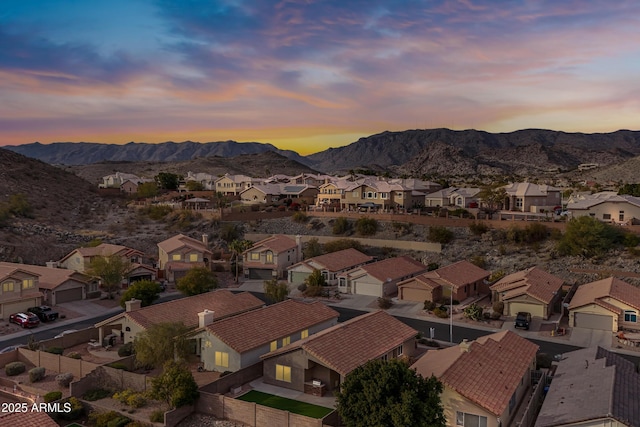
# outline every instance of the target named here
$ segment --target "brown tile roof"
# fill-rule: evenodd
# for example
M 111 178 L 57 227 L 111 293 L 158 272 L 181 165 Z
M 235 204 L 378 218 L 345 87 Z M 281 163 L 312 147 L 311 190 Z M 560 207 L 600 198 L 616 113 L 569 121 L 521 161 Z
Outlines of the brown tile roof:
M 528 269 L 522 270 L 504 277 L 490 287 L 490 290 L 507 293 L 503 299 L 513 298 L 518 295 L 527 294 L 547 304 L 551 302 L 557 293 L 561 290 L 564 280 L 545 271 L 536 266 Z
M 28 404 L 29 410 L 25 412 L 12 412 L 0 414 L 0 425 L 5 426 L 28 427 L 60 427 L 46 412 L 30 411 L 32 404 Z
M 454 390 L 472 402 L 484 408 L 495 415 L 501 415 L 507 407 L 511 397 L 520 384 L 521 380 L 531 365 L 538 350 L 538 346 L 510 331 L 504 331 L 482 337 L 468 344 L 468 352 L 464 348 L 465 343 L 439 351 L 429 351 L 412 366 L 419 373 L 425 377 L 434 375 L 448 387 Z
M 257 242 L 249 249 L 245 253 L 247 252 L 261 250 L 271 250 L 277 254 L 297 247 L 296 241 L 284 235 L 274 235 L 267 238 Z
M 330 253 L 307 259 L 288 268 L 291 269 L 298 265 L 304 264 L 313 270 L 314 266 L 312 263 L 317 265 L 319 269 L 325 269 L 332 272 L 341 271 L 373 261 L 373 257 L 367 255 L 353 248 L 346 249 Z
M 54 289 L 70 280 L 73 280 L 81 284 L 85 284 L 91 281 L 91 278 L 87 275 L 72 270 L 61 268 L 53 268 L 49 267 L 24 264 L 19 264 L 4 262 L 0 262 L 0 267 L 5 267 L 9 268 L 14 267 L 30 273 L 39 277 L 38 282 L 38 287 L 42 289 L 47 289 L 54 290 Z
M 318 301 L 310 303 L 306 303 L 293 300 L 287 300 L 282 302 L 234 316 L 213 323 L 206 328 L 209 332 L 238 352 L 242 353 L 261 346 L 319 324 L 339 317 L 339 313 Z
M 3 279 L 7 277 L 12 275 L 18 271 L 35 276 L 39 276 L 39 275 L 28 271 L 22 268 L 24 266 L 19 264 L 7 263 L 0 263 L 0 279 Z
M 428 272 L 405 280 L 398 283 L 398 287 L 425 288 L 429 290 L 435 289 L 441 286 L 449 286 L 449 284 L 442 280 L 438 278 L 430 277 L 430 272 Z
M 135 249 L 130 248 L 126 246 L 110 244 L 106 243 L 103 243 L 94 247 L 81 247 L 74 250 L 62 258 L 61 261 L 65 260 L 77 252 L 84 257 L 105 256 L 109 256 L 115 254 L 119 254 L 123 256 L 133 253 L 143 254 L 142 252 Z
M 640 289 L 628 283 L 614 277 L 610 277 L 597 281 L 588 283 L 578 287 L 569 305 L 570 310 L 590 304 L 594 303 L 597 299 L 605 299 L 609 297 L 631 306 L 640 310 Z
M 386 259 L 359 267 L 358 268 L 363 270 L 370 275 L 381 281 L 386 281 L 387 279 L 396 280 L 409 275 L 414 275 L 426 270 L 428 267 L 408 256 L 400 256 Z
M 181 322 L 188 327 L 197 327 L 199 321 L 198 314 L 206 309 L 214 312 L 214 320 L 224 318 L 262 307 L 264 303 L 256 297 L 247 292 L 235 294 L 227 290 L 218 290 L 193 296 L 165 302 L 141 308 L 137 310 L 120 314 L 97 324 L 96 326 L 102 326 L 120 318 L 124 315 L 142 327 L 146 329 L 154 324 L 166 322 Z
M 161 249 L 166 253 L 171 253 L 179 249 L 187 248 L 203 252 L 210 252 L 207 246 L 202 241 L 186 236 L 182 234 L 178 234 L 157 244 L 157 246 Z
M 342 375 L 345 375 L 370 360 L 378 358 L 401 345 L 416 335 L 417 331 L 383 311 L 376 311 L 359 316 L 298 341 L 260 357 L 264 359 L 296 350 L 301 348 L 326 366 Z
M 437 276 L 451 284 L 456 288 L 462 286 L 481 280 L 488 278 L 491 273 L 465 260 L 463 260 L 437 269 L 431 272 L 437 274 Z

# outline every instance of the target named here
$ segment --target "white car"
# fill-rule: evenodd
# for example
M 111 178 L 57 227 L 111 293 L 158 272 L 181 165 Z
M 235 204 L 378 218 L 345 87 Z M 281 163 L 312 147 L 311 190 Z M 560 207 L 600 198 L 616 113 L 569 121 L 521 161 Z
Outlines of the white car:
M 66 330 L 62 332 L 54 337 L 55 338 L 61 338 L 66 335 L 77 332 L 77 330 Z

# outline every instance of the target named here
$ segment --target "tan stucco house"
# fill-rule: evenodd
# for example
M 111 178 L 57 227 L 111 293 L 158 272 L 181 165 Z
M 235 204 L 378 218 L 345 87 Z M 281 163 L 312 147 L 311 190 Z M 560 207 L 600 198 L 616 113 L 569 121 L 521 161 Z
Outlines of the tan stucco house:
M 544 184 L 538 184 L 526 182 L 508 184 L 504 188 L 506 192 L 506 198 L 503 204 L 503 209 L 509 211 L 513 211 L 539 213 L 543 211 L 551 211 L 562 204 L 561 189 Z
M 249 249 L 242 254 L 243 258 L 244 277 L 249 279 L 268 280 L 275 278 L 282 279 L 287 279 L 286 269 L 290 266 L 298 262 L 302 259 L 302 248 L 301 239 L 298 235 L 295 240 L 285 235 L 274 235 L 257 242 Z
M 353 269 L 365 264 L 373 261 L 373 257 L 367 255 L 353 248 L 346 249 L 322 255 L 304 260 L 287 268 L 288 276 L 288 283 L 295 285 L 303 283 L 310 274 L 315 270 L 320 270 L 327 284 L 331 286 L 337 285 L 337 276 L 342 273 Z
M 601 192 L 591 195 L 581 195 L 572 200 L 568 203 L 566 208 L 572 217 L 589 216 L 608 223 L 621 224 L 628 224 L 640 218 L 640 198 L 629 195 L 619 195 L 613 192 Z
M 14 313 L 25 311 L 30 307 L 41 305 L 42 301 L 42 294 L 39 289 L 39 275 L 33 273 L 13 265 L 12 266 L 0 265 L 0 318 L 8 321 L 10 315 Z
M 201 241 L 181 234 L 179 234 L 157 244 L 158 248 L 158 269 L 162 272 L 165 279 L 172 282 L 177 280 L 185 275 L 191 268 L 198 267 L 204 267 L 209 268 L 212 257 L 212 253 L 208 246 L 208 236 L 204 233 Z

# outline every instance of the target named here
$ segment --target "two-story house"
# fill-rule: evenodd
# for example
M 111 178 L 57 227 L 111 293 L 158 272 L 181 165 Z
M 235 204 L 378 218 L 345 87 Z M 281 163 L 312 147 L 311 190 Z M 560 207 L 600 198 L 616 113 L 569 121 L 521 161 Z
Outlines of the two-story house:
M 302 259 L 302 247 L 300 235 L 295 240 L 285 235 L 273 235 L 256 243 L 242 254 L 243 262 L 244 276 L 249 279 L 268 280 L 275 278 L 282 279 L 287 279 L 286 268 L 298 262 Z
M 367 255 L 353 248 L 346 249 L 322 255 L 304 260 L 287 268 L 288 274 L 288 283 L 295 285 L 303 283 L 312 274 L 314 270 L 319 270 L 324 278 L 327 285 L 332 286 L 337 285 L 338 275 L 342 273 L 353 269 L 373 261 L 373 257 Z
M 33 273 L 13 265 L 0 265 L 0 318 L 7 320 L 12 313 L 25 311 L 30 307 L 41 305 L 42 301 L 42 294 L 39 289 L 39 275 Z
M 182 277 L 191 269 L 195 267 L 204 267 L 209 268 L 212 257 L 212 253 L 208 247 L 208 236 L 204 234 L 201 241 L 181 234 L 179 234 L 157 244 L 159 252 L 158 259 L 158 269 L 162 271 L 165 279 L 171 282 L 175 281 Z
M 553 211 L 556 206 L 561 206 L 561 190 L 557 188 L 544 184 L 537 184 L 526 182 L 514 183 L 504 187 L 507 196 L 504 202 L 503 210 L 538 213 L 543 211 Z
M 217 179 L 214 184 L 215 186 L 215 191 L 227 195 L 232 195 L 236 196 L 248 188 L 260 183 L 259 179 L 254 178 L 244 175 L 234 175 L 226 174 Z
M 288 184 L 278 183 L 276 184 L 265 184 L 255 185 L 245 190 L 240 193 L 240 199 L 245 203 L 253 204 L 262 203 L 270 204 L 278 202 L 285 199 L 289 199 L 300 204 L 314 204 L 318 192 L 318 188 L 302 184 Z

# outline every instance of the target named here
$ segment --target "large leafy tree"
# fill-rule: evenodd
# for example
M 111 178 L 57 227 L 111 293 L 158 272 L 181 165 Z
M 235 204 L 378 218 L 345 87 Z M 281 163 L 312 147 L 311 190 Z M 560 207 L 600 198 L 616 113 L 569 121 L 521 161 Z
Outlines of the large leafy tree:
M 150 198 L 158 195 L 159 191 L 158 190 L 158 184 L 155 182 L 145 182 L 139 184 L 137 190 L 137 196 L 143 198 Z
M 603 255 L 618 244 L 624 243 L 624 234 L 622 230 L 618 228 L 602 222 L 589 216 L 582 216 L 580 217 L 571 219 L 567 224 L 565 232 L 558 243 L 557 248 L 558 252 L 562 255 L 581 255 L 587 257 L 595 257 Z
M 179 187 L 180 176 L 176 174 L 167 172 L 161 172 L 154 178 L 159 188 L 170 190 L 175 190 Z
M 280 282 L 275 278 L 270 280 L 264 281 L 264 293 L 267 299 L 273 302 L 280 302 L 285 300 L 289 294 L 289 290 L 288 286 L 286 282 Z
M 186 405 L 193 404 L 199 395 L 198 386 L 191 372 L 186 364 L 170 360 L 164 364 L 162 374 L 157 377 L 152 379 L 152 384 L 151 397 L 167 403 L 172 408 L 177 408 Z
M 235 261 L 235 283 L 238 283 L 239 270 L 240 258 L 242 253 L 251 247 L 253 243 L 248 240 L 243 240 L 235 239 L 229 243 L 229 249 L 232 253 Z
M 324 252 L 322 245 L 319 242 L 318 238 L 315 237 L 310 239 L 304 246 L 303 253 L 304 259 L 312 258 L 323 254 Z
M 177 280 L 176 288 L 182 293 L 187 296 L 192 296 L 207 292 L 217 288 L 218 284 L 217 278 L 211 270 L 205 267 L 194 267 L 187 272 L 183 277 Z
M 127 259 L 115 254 L 107 256 L 100 256 L 94 257 L 91 261 L 87 272 L 88 274 L 101 279 L 103 289 L 108 293 L 110 299 L 113 299 L 113 293 L 120 287 L 122 282 L 126 277 L 131 268 L 131 264 Z
M 183 360 L 187 357 L 189 349 L 185 335 L 189 330 L 184 324 L 177 322 L 167 322 L 154 324 L 135 338 L 133 345 L 137 363 L 144 366 L 160 366 L 168 360 L 172 360 L 176 357 Z
M 137 281 L 130 285 L 128 289 L 123 293 L 119 304 L 124 308 L 126 301 L 133 299 L 141 300 L 141 305 L 142 307 L 151 305 L 158 298 L 161 291 L 160 283 L 148 280 L 140 280 L 142 281 Z
M 345 378 L 337 395 L 337 409 L 344 423 L 349 426 L 444 427 L 446 422 L 440 396 L 443 390 L 442 384 L 433 376 L 426 379 L 409 368 L 403 360 L 394 359 L 390 361 L 373 360 L 349 373 Z
M 481 199 L 485 206 L 484 207 L 485 211 L 489 214 L 493 213 L 497 210 L 501 208 L 507 197 L 506 189 L 500 185 L 498 186 L 488 186 L 483 188 L 478 195 L 478 198 Z

